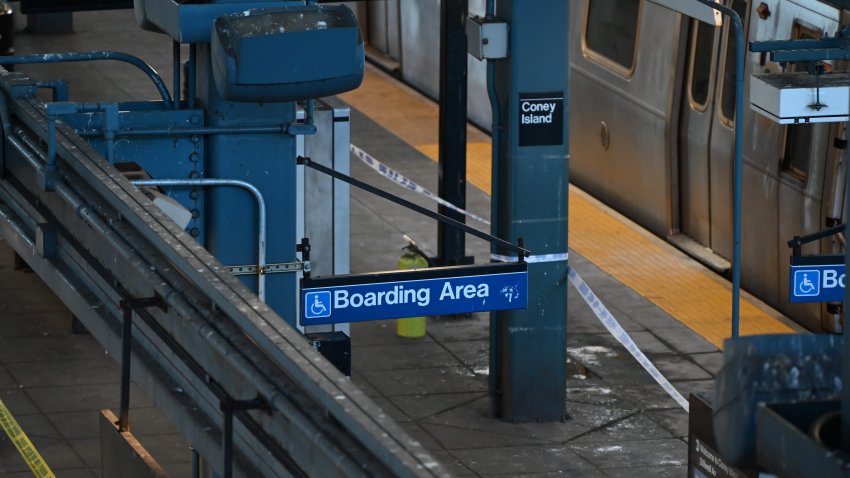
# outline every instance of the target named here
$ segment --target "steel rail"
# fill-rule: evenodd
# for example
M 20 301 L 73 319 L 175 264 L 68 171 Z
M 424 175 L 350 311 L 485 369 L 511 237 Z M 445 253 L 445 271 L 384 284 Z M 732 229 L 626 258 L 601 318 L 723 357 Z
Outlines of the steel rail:
M 232 327 L 227 337 L 218 332 L 227 324 L 205 325 L 192 306 L 177 292 L 177 288 L 170 285 L 168 279 L 155 272 L 168 268 L 164 265 L 151 267 L 149 254 L 142 255 L 136 250 L 141 246 L 129 243 L 126 239 L 133 231 L 117 231 L 113 224 L 101 217 L 97 207 L 92 206 L 63 181 L 55 185 L 56 193 L 90 226 L 99 233 L 119 256 L 122 264 L 136 270 L 139 274 L 148 277 L 147 283 L 154 284 L 155 291 L 164 298 L 169 308 L 173 310 L 173 314 L 196 325 L 199 335 L 203 337 L 234 371 L 246 378 L 262 397 L 266 397 L 269 406 L 300 430 L 300 436 L 309 440 L 329 458 L 333 457 L 338 472 L 345 476 L 358 476 L 360 465 L 354 460 L 346 458 L 346 453 L 328 438 L 328 434 L 324 432 L 306 417 L 300 411 L 270 379 L 257 373 L 255 366 L 258 355 L 252 361 L 241 355 L 243 348 L 232 345 L 235 340 L 249 346 L 240 337 L 241 333 Z M 33 166 L 44 153 L 31 153 L 26 156 L 27 163 Z M 205 375 L 216 373 L 208 370 Z M 16 147 L 21 143 L 14 141 Z M 246 414 L 239 414 L 242 419 Z M 45 169 L 43 164 L 39 169 Z
M 4 162 L 17 161 L 0 183 L 5 188 L 15 181 L 28 185 L 31 204 L 53 211 L 54 219 L 73 236 L 79 234 L 107 247 L 102 250 L 91 245 L 90 253 L 102 255 L 98 261 L 123 287 L 140 296 L 152 288 L 163 297 L 170 311 L 149 313 L 189 351 L 199 344 L 205 346 L 196 353 L 203 358 L 203 368 L 222 363 L 226 368 L 217 381 L 233 398 L 242 399 L 247 391 L 255 390 L 263 397 L 272 416 L 260 418 L 255 411 L 235 415 L 293 453 L 293 458 L 308 474 L 332 468 L 341 476 L 363 475 L 359 457 L 367 458 L 370 472 L 380 475 L 411 476 L 437 476 L 442 470 L 420 445 L 412 443 L 397 425 L 387 419 L 374 404 L 309 347 L 308 343 L 256 298 L 191 237 L 165 217 L 139 191 L 68 127 L 58 122 L 55 149 L 59 173 L 54 193 L 39 189 L 37 178 L 44 166 L 41 152 L 4 158 Z M 3 111 L 4 126 L 10 115 L 35 137 L 48 144 L 48 119 L 41 104 L 34 97 L 12 97 L 12 86 L 0 76 L 0 81 L 9 111 Z M 237 427 L 236 445 L 242 448 L 257 443 L 249 429 Z M 55 277 L 59 266 L 43 259 L 39 272 L 44 277 Z M 155 396 L 166 387 L 153 380 L 145 384 Z M 84 300 L 65 293 L 65 298 L 82 311 Z M 163 366 L 185 369 L 185 365 L 158 358 Z M 198 396 L 198 400 L 210 409 L 210 396 Z M 134 339 L 162 343 L 159 338 L 146 339 L 134 333 Z M 97 264 L 79 264 L 77 269 L 93 269 Z M 318 463 L 313 455 L 335 457 Z M 105 289 L 109 281 L 101 277 L 98 282 Z M 89 315 L 98 318 L 103 311 L 89 311 Z M 303 425 L 292 425 L 304 415 Z M 171 316 L 189 320 L 165 320 Z M 19 140 L 17 147 L 30 148 Z M 298 440 L 306 435 L 314 440 Z M 68 206 L 76 213 L 67 215 Z

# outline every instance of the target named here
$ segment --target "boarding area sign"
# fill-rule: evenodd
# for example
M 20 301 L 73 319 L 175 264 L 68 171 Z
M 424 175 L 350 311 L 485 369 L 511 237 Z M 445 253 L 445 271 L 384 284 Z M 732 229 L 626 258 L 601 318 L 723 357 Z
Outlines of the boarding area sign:
M 305 326 L 422 316 L 445 315 L 500 310 L 527 308 L 528 287 L 527 264 L 523 262 L 470 266 L 446 267 L 356 275 L 309 278 L 302 279 L 301 306 L 301 325 Z
M 845 278 L 845 264 L 843 255 L 826 255 L 824 256 L 804 256 L 792 257 L 792 261 L 790 273 L 790 302 L 794 303 L 817 302 L 840 302 L 844 300 Z

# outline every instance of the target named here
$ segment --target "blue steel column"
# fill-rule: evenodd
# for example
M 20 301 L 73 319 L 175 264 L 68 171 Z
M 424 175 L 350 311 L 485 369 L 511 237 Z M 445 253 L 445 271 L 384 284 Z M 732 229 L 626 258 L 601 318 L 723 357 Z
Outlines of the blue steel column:
M 267 207 L 266 263 L 293 262 L 295 254 L 295 137 L 284 134 L 222 134 L 206 136 L 206 177 L 243 180 L 257 187 L 265 199 Z M 257 206 L 250 192 L 234 188 L 212 188 L 207 193 L 207 247 L 225 266 L 240 265 L 256 265 L 258 255 L 257 224 Z M 206 126 L 227 127 L 279 126 L 295 120 L 295 103 L 258 103 L 234 102 L 223 99 L 216 88 L 212 75 L 209 44 L 197 44 L 197 102 L 206 112 Z M 270 274 L 266 278 L 266 303 L 285 320 L 293 326 L 297 323 L 295 274 Z M 238 276 L 250 289 L 257 291 L 257 276 Z
M 468 12 L 468 0 L 446 0 L 441 2 L 440 75 L 439 142 L 438 191 L 440 197 L 461 208 L 466 208 L 467 78 L 467 62 L 465 22 Z M 468 263 L 465 256 L 465 235 L 463 231 L 438 223 L 438 261 L 440 265 L 450 266 Z M 465 222 L 465 216 L 441 205 L 437 210 L 442 214 L 461 222 Z
M 509 58 L 495 65 L 495 86 L 501 115 L 498 134 L 498 155 L 494 162 L 492 203 L 495 235 L 515 242 L 520 236 L 534 256 L 567 253 L 568 170 L 568 2 L 563 0 L 498 0 L 496 16 L 510 25 Z M 491 317 L 491 409 L 495 415 L 512 422 L 563 420 L 566 415 L 567 261 L 529 263 L 529 309 L 494 313 Z M 563 107 L 554 114 L 563 115 L 562 144 L 521 146 L 519 133 L 522 113 L 519 109 L 519 96 L 530 96 L 563 92 Z

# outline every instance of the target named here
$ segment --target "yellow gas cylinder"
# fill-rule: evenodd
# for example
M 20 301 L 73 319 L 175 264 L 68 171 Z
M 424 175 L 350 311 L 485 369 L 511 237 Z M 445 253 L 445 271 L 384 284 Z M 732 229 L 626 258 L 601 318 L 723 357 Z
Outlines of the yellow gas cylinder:
M 398 261 L 398 269 L 414 269 L 427 268 L 429 264 L 427 258 L 423 252 L 417 247 L 412 240 L 403 250 L 405 251 Z M 410 338 L 420 338 L 425 336 L 426 332 L 426 319 L 424 316 L 397 319 L 397 335 L 401 337 Z

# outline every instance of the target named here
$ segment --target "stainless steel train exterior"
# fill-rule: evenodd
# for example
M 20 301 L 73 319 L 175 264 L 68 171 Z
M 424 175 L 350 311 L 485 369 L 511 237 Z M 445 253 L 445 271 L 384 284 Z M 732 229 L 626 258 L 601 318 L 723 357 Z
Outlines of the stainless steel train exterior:
M 728 25 L 718 28 L 700 24 L 644 0 L 570 0 L 570 91 L 571 181 L 631 219 L 688 252 L 721 273 L 728 269 L 731 257 L 733 133 L 734 121 L 734 38 Z M 845 124 L 826 124 L 781 126 L 753 112 L 748 106 L 749 76 L 754 72 L 781 70 L 762 54 L 746 53 L 745 83 L 743 196 L 742 287 L 809 329 L 836 331 L 840 327 L 833 309 L 821 304 L 789 304 L 789 238 L 822 230 L 841 220 L 843 205 L 842 194 L 846 172 L 841 160 Z M 439 0 L 388 0 L 353 4 L 366 23 L 373 54 L 397 69 L 398 76 L 432 97 L 438 95 L 439 29 Z M 724 0 L 743 17 L 747 41 L 817 37 L 834 34 L 840 23 L 850 19 L 828 3 L 809 0 Z M 469 57 L 469 119 L 486 128 L 490 123 L 483 64 Z M 843 250 L 843 236 L 807 245 L 804 254 L 829 253 Z M 484 0 L 469 0 L 470 15 L 483 14 Z

